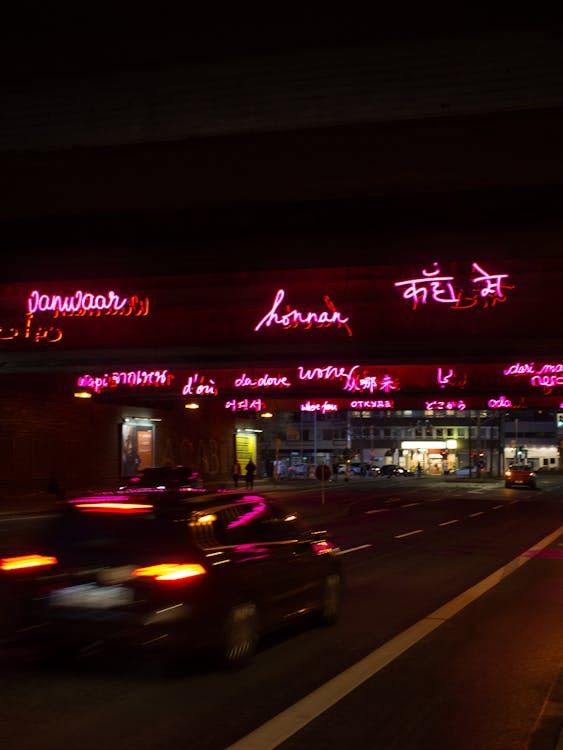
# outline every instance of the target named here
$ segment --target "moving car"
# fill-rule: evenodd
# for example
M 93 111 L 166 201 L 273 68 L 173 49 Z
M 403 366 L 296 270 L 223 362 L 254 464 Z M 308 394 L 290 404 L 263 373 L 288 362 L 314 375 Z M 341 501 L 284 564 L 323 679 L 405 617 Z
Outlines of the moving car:
M 126 482 L 118 489 L 142 489 L 151 488 L 164 490 L 174 488 L 179 489 L 183 487 L 201 487 L 201 479 L 199 473 L 189 467 L 183 466 L 165 466 L 149 467 L 139 471 L 133 476 L 127 478 Z
M 65 502 L 35 551 L 0 559 L 0 577 L 20 582 L 28 594 L 26 629 L 46 653 L 65 659 L 96 645 L 154 649 L 175 660 L 177 656 L 204 650 L 218 655 L 224 664 L 236 667 L 246 664 L 256 650 L 260 636 L 308 614 L 325 624 L 336 622 L 340 608 L 342 577 L 337 548 L 325 532 L 304 527 L 294 515 L 263 496 L 235 491 L 193 493 L 188 490 L 78 497 Z
M 515 485 L 522 486 L 526 486 L 533 489 L 537 488 L 536 479 L 536 473 L 531 465 L 527 464 L 512 464 L 505 472 L 505 487 L 510 488 Z
M 413 476 L 413 472 L 409 471 L 405 467 L 392 464 L 385 464 L 379 468 L 378 474 L 382 476 Z

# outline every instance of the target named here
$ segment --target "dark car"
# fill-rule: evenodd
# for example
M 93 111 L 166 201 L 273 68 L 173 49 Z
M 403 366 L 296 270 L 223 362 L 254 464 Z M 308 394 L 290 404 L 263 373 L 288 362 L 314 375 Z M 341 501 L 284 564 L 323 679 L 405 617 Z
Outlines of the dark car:
M 512 464 L 505 472 L 505 488 L 511 488 L 516 485 L 521 486 L 526 486 L 533 489 L 536 489 L 536 473 L 531 465 L 525 464 Z
M 386 464 L 377 468 L 379 468 L 378 474 L 382 476 L 412 476 L 414 472 L 408 471 L 405 467 L 392 464 Z
M 0 575 L 13 581 L 19 579 L 29 595 L 25 629 L 39 643 L 44 654 L 73 656 L 96 645 L 157 649 L 166 657 L 211 650 L 230 666 L 243 666 L 253 654 L 261 636 L 295 619 L 311 614 L 324 624 L 333 623 L 339 615 L 342 577 L 337 548 L 325 533 L 304 527 L 293 514 L 260 495 L 237 492 L 194 493 L 190 491 L 89 496 L 66 501 L 35 553 L 0 559 Z
M 144 489 L 148 488 L 159 489 L 180 489 L 186 487 L 199 487 L 202 485 L 200 474 L 189 467 L 183 466 L 160 466 L 146 468 L 138 472 L 133 476 L 127 478 L 125 482 L 119 489 Z

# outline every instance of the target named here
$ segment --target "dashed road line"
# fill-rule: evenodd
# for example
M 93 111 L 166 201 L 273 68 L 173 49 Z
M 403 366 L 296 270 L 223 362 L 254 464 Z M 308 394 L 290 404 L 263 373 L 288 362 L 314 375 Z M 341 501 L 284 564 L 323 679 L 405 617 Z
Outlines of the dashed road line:
M 407 504 L 402 505 L 399 507 L 404 508 L 408 508 L 420 505 L 421 503 L 419 500 L 418 502 L 414 502 Z
M 423 529 L 417 529 L 419 530 L 415 530 L 401 534 L 397 535 L 393 538 L 398 539 L 399 539 L 407 537 L 421 533 L 425 530 Z
M 501 504 L 502 505 L 497 505 L 492 507 L 491 509 L 493 510 L 500 509 L 506 507 L 505 505 Z
M 484 512 L 482 511 L 478 511 L 480 512 L 476 512 L 468 515 L 470 516 L 468 517 L 473 518 L 482 515 L 484 515 Z
M 378 513 L 389 512 L 389 508 L 381 508 L 379 509 L 375 509 L 367 511 L 366 510 L 366 514 L 374 514 Z
M 342 555 L 357 551 L 368 548 L 369 548 L 373 546 L 370 544 L 364 544 L 366 545 L 362 545 L 355 547 L 342 550 L 342 549 L 336 554 L 341 555 Z
M 454 519 L 449 521 L 443 522 L 438 524 L 438 526 L 448 526 L 459 522 L 459 519 Z

